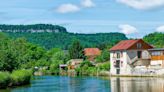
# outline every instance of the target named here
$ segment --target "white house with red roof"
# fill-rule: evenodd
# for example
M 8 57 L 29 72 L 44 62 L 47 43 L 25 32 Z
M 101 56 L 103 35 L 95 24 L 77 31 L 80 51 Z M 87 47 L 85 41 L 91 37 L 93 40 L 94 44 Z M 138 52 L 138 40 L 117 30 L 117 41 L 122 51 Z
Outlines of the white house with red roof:
M 136 39 L 138 40 L 124 40 L 120 42 L 110 49 L 110 55 L 111 69 L 110 71 L 111 75 L 126 75 L 133 74 L 134 70 L 135 67 L 140 66 L 148 67 L 150 65 L 150 61 L 151 57 L 149 53 L 148 49 L 152 49 L 153 47 L 145 42 L 141 39 Z

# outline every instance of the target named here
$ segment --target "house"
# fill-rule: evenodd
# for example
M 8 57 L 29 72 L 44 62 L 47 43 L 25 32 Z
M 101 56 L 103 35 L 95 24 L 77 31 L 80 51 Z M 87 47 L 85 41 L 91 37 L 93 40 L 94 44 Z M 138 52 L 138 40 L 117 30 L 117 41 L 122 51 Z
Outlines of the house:
M 67 64 L 60 64 L 59 66 L 60 70 L 66 70 L 68 66 Z
M 149 49 L 150 55 L 151 55 L 151 59 L 150 66 L 152 66 L 158 68 L 164 68 L 164 48 L 160 48 L 156 49 Z
M 135 40 L 124 40 L 120 42 L 110 49 L 110 55 L 111 69 L 110 71 L 111 75 L 127 75 L 132 74 L 134 70 L 133 69 L 138 66 L 142 66 L 147 67 L 150 65 L 151 55 L 149 53 L 148 49 L 152 49 L 153 47 L 145 42 L 141 39 L 137 39 Z
M 69 60 L 67 64 L 68 66 L 68 70 L 73 70 L 77 68 L 83 61 L 83 59 L 72 59 L 70 60 Z
M 97 48 L 85 48 L 84 51 L 84 55 L 86 56 L 87 60 L 91 61 L 95 61 L 95 58 L 100 55 L 101 55 L 101 50 L 100 50 Z

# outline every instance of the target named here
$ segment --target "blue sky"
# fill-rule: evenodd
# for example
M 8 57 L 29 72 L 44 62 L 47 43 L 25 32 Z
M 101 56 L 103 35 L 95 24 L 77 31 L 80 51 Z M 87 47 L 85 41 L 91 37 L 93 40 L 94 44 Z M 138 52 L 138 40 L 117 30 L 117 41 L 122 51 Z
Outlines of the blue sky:
M 120 32 L 124 33 L 129 37 L 138 38 L 142 37 L 147 34 L 150 33 L 157 31 L 160 32 L 164 32 L 164 0 L 150 0 L 136 0 L 0 0 L 0 24 L 28 24 L 45 23 L 58 24 L 63 26 L 67 28 L 69 32 L 80 33 L 85 33 L 116 32 Z

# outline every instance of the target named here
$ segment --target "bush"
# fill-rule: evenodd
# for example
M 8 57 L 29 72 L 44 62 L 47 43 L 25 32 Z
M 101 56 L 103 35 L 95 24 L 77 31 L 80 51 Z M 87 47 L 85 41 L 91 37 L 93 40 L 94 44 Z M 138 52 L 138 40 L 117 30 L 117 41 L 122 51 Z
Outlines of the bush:
M 101 63 L 101 62 L 105 62 L 109 61 L 110 57 L 110 54 L 108 50 L 103 50 L 101 55 L 96 58 L 96 62 Z
M 30 83 L 31 75 L 32 75 L 32 71 L 28 70 L 15 70 L 17 71 L 13 71 L 11 75 L 12 85 L 15 86 L 23 85 L 28 84 Z
M 10 74 L 7 72 L 0 72 L 0 88 L 6 88 L 10 82 Z
M 92 67 L 94 65 L 89 61 L 83 61 L 80 65 L 80 67 L 86 67 L 84 66 L 88 67 Z
M 83 62 L 79 65 L 81 66 L 74 70 L 76 71 L 78 75 L 87 75 L 92 76 L 97 74 L 97 69 L 92 63 L 88 61 L 85 61 Z
M 59 64 L 54 64 L 56 63 L 50 65 L 50 71 L 52 74 L 59 75 Z
M 99 70 L 108 71 L 110 70 L 110 62 L 106 62 L 98 65 Z
M 88 67 L 87 71 L 86 71 L 88 75 L 92 76 L 97 75 L 97 68 L 95 67 Z

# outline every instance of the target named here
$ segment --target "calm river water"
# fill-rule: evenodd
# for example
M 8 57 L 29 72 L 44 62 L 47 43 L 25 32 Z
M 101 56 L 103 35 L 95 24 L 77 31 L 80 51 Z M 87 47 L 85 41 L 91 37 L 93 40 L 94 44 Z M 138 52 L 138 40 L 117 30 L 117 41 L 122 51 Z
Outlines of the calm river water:
M 164 79 L 160 78 L 109 78 L 107 79 L 95 77 L 72 77 L 54 76 L 37 76 L 33 78 L 35 79 L 31 81 L 31 85 L 26 86 L 17 88 L 10 89 L 4 90 L 0 90 L 0 92 L 164 92 Z

